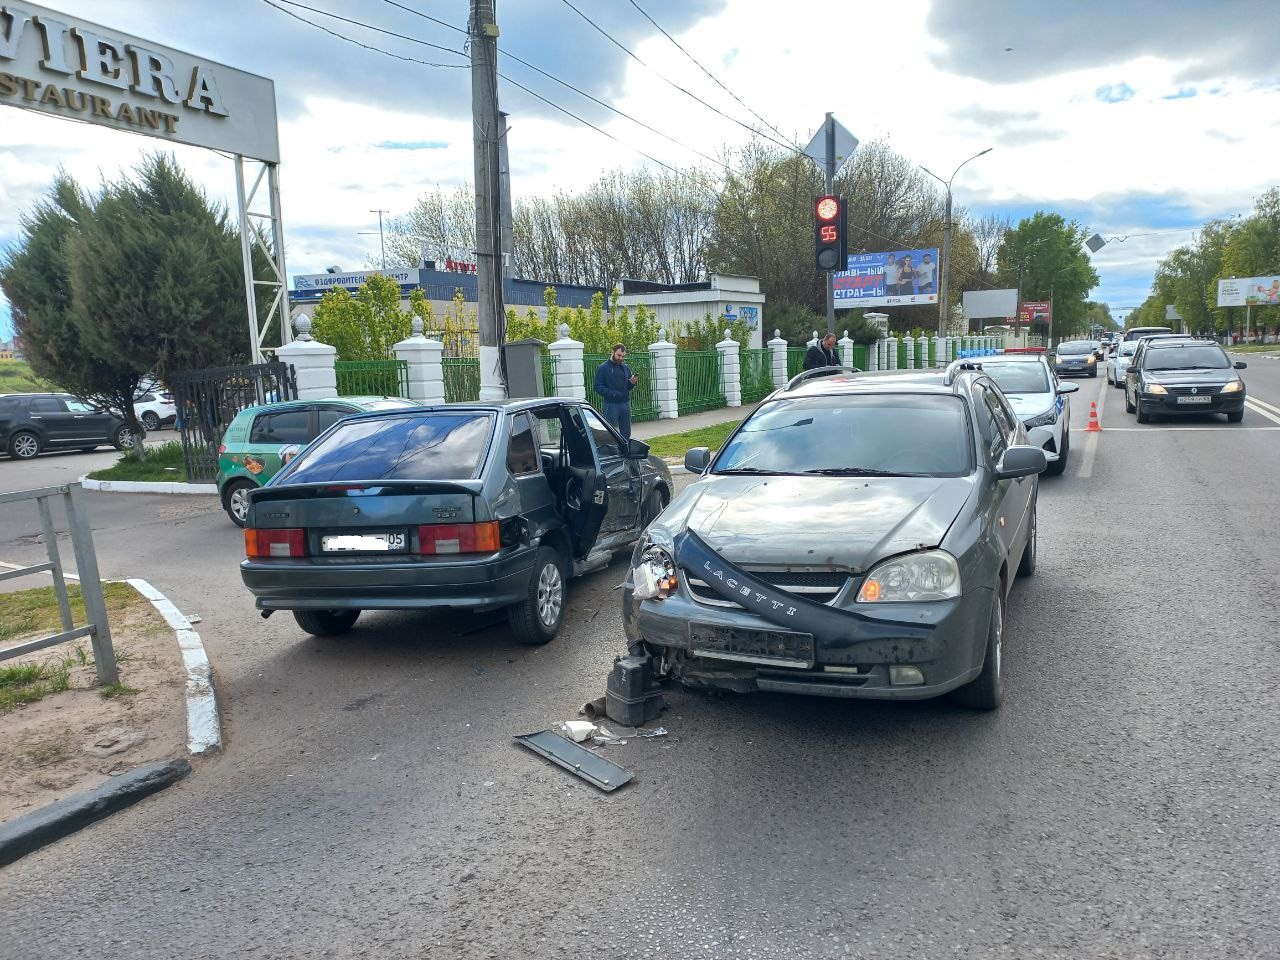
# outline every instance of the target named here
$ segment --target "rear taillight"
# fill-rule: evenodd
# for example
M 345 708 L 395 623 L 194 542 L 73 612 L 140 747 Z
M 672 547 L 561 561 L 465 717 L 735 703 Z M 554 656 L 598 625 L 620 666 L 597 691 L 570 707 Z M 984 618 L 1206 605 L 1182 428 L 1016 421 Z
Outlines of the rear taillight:
M 491 553 L 500 550 L 500 531 L 498 521 L 470 524 L 442 524 L 418 526 L 419 553 L 431 555 L 448 554 Z
M 244 529 L 246 557 L 251 558 L 295 558 L 307 556 L 305 530 L 296 528 L 260 529 L 248 528 Z

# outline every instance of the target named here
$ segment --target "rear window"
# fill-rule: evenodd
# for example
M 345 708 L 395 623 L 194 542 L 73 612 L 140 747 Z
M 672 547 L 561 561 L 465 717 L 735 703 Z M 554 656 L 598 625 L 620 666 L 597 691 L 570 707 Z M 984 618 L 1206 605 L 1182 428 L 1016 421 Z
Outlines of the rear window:
M 973 449 L 964 402 L 955 396 L 896 394 L 870 394 L 806 398 L 772 402 L 753 415 L 725 446 L 715 463 L 714 473 L 780 473 L 785 474 L 962 476 L 973 472 Z
M 249 439 L 250 444 L 282 444 L 307 443 L 310 415 L 307 409 L 303 408 L 258 415 L 255 420 Z
M 402 480 L 446 480 L 475 479 L 488 447 L 493 421 L 491 414 L 465 413 L 441 413 L 340 422 L 329 434 L 309 447 L 276 478 L 276 483 L 319 483 L 335 481 Z
M 1047 368 L 1041 362 L 1018 362 L 994 363 L 987 361 L 982 364 L 983 370 L 1000 388 L 1006 394 L 1050 393 Z
M 1160 333 L 1173 333 L 1172 329 L 1167 327 L 1139 327 L 1127 330 L 1124 336 L 1125 341 L 1136 340 L 1143 336 Z

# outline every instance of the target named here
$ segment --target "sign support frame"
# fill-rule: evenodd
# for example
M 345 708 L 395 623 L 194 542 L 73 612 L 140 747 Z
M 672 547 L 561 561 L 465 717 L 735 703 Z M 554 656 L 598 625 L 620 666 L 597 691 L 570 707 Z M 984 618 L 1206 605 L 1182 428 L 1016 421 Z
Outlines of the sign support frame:
M 246 189 L 245 157 L 237 153 L 234 158 L 238 215 L 250 340 L 251 363 L 264 363 L 263 342 L 277 316 L 280 323 L 280 346 L 288 344 L 292 338 L 285 264 L 278 164 L 249 159 L 260 166 L 251 188 Z M 267 258 L 272 275 L 265 280 L 256 277 L 253 259 L 254 244 Z M 264 323 L 259 323 L 257 288 L 264 286 L 271 297 Z M 267 183 L 268 212 L 264 213 L 254 209 L 265 176 Z M 269 221 L 270 239 L 266 234 L 266 229 L 259 221 Z

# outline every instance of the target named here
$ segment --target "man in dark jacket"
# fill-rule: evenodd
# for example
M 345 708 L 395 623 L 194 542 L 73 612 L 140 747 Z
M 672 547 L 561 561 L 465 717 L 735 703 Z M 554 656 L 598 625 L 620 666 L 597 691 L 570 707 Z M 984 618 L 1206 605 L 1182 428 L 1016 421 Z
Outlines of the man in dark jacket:
M 604 401 L 603 415 L 619 432 L 625 440 L 629 441 L 631 434 L 630 394 L 639 380 L 625 362 L 626 348 L 623 344 L 613 344 L 611 358 L 598 365 L 594 379 L 594 388 Z
M 828 333 L 817 344 L 810 346 L 804 358 L 803 367 L 805 371 L 828 366 L 841 366 L 841 361 L 835 348 L 836 338 L 834 334 Z

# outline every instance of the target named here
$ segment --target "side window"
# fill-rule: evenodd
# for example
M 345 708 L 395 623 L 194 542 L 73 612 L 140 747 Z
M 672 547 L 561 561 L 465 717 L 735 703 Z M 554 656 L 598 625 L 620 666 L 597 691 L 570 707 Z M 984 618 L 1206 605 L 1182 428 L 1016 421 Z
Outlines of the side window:
M 66 400 L 66 405 L 69 410 L 74 413 L 92 413 L 96 410 L 92 405 L 79 400 Z
M 508 469 L 513 476 L 525 476 L 539 473 L 541 468 L 539 451 L 530 419 L 527 414 L 521 414 L 513 418 L 508 446 L 507 461 Z
M 983 385 L 981 389 L 983 402 L 978 412 L 984 440 L 988 443 L 988 452 L 993 462 L 999 459 L 1007 447 L 1007 428 L 1005 424 L 1006 416 L 997 397 L 991 389 Z
M 299 409 L 259 415 L 255 420 L 249 438 L 250 444 L 305 444 L 308 440 L 308 432 L 309 410 Z
M 344 418 L 353 414 L 353 411 L 331 407 L 322 407 L 317 410 L 317 416 L 318 420 L 316 432 L 316 436 L 323 432 L 335 423 Z
M 995 412 L 997 419 L 1001 426 L 1008 441 L 1012 442 L 1016 433 L 1018 421 L 1008 404 L 1007 399 L 997 391 L 988 388 L 988 395 L 997 403 Z
M 30 412 L 34 414 L 60 413 L 67 411 L 63 401 L 57 398 L 45 397 L 36 397 L 31 400 L 29 407 Z
M 621 457 L 618 440 L 609 428 L 594 411 L 587 408 L 581 408 L 588 428 L 593 438 L 598 454 L 602 460 L 611 457 Z

